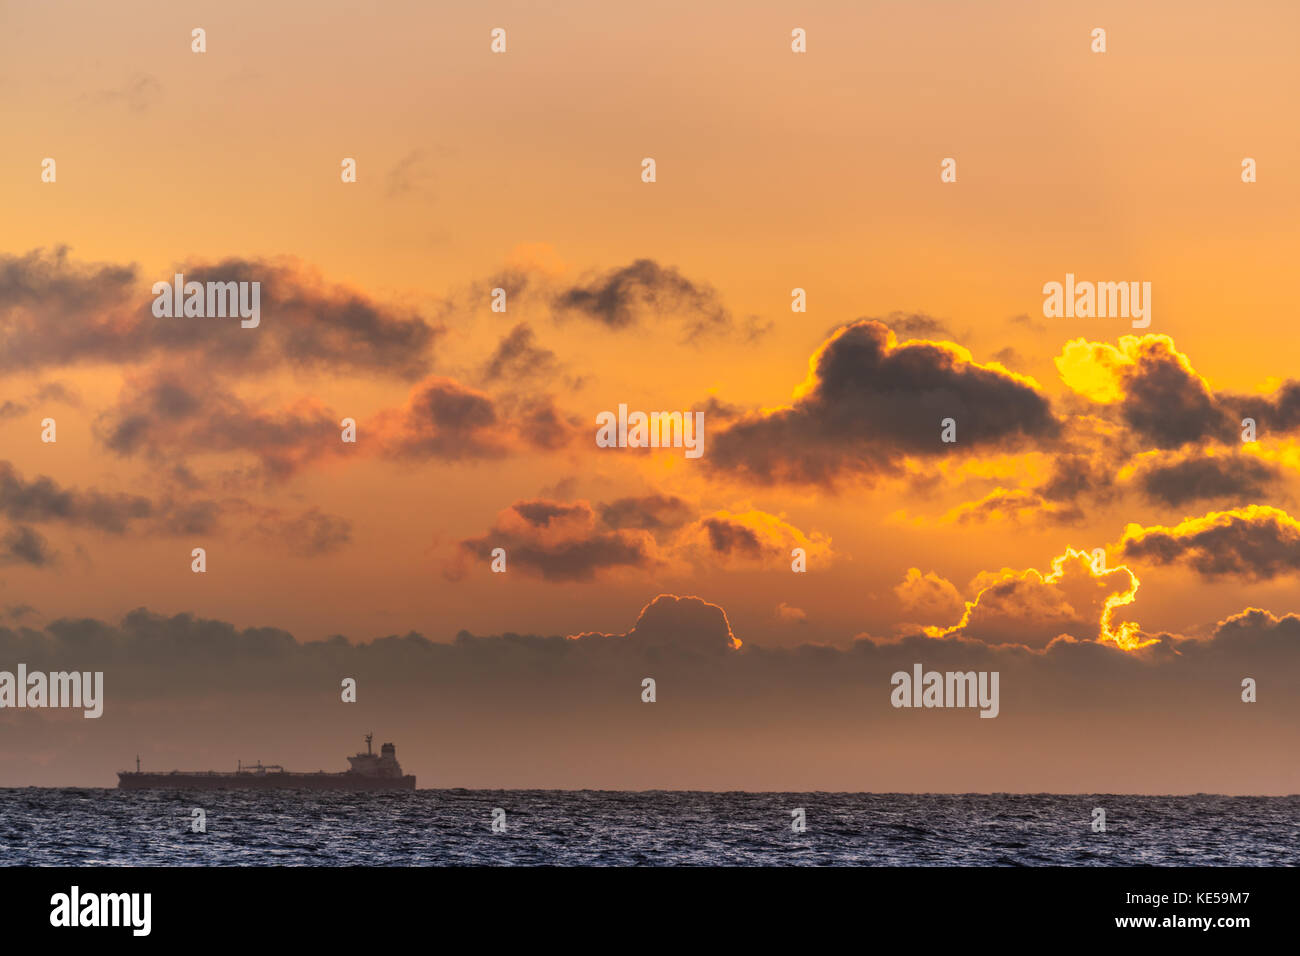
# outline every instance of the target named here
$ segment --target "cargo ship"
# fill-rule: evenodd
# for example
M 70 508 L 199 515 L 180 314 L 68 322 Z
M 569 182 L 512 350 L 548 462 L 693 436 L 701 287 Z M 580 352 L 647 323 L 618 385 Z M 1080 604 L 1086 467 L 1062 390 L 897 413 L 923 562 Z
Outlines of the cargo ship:
M 289 772 L 279 765 L 245 764 L 240 761 L 235 772 L 205 771 L 141 772 L 139 756 L 136 771 L 119 771 L 119 789 L 202 789 L 283 789 L 365 791 L 388 790 L 415 790 L 415 775 L 403 775 L 393 743 L 383 743 L 379 755 L 371 750 L 373 734 L 365 734 L 367 751 L 348 758 L 351 768 L 341 772 Z

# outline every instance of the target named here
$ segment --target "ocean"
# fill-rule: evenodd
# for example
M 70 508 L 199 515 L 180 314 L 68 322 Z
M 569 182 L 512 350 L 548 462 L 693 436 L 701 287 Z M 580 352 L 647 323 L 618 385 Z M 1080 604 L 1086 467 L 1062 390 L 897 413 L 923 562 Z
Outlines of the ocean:
M 869 866 L 1203 865 L 1292 866 L 1300 864 L 1300 797 L 1066 795 L 422 790 L 412 792 L 346 793 L 227 791 L 186 792 L 24 788 L 0 790 L 0 859 L 5 865 L 336 866 L 578 865 Z M 1093 832 L 1094 808 L 1105 809 L 1105 832 Z M 196 809 L 201 810 L 206 832 L 192 832 Z M 504 831 L 493 832 L 496 809 L 504 810 Z M 793 830 L 797 809 L 804 810 L 805 831 Z

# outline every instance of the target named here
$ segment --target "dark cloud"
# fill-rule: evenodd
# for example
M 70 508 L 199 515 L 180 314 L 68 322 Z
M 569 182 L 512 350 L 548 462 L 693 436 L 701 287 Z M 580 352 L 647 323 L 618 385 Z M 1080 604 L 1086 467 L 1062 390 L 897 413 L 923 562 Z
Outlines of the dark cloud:
M 1137 480 L 1140 487 L 1150 501 L 1169 506 L 1180 506 L 1190 502 L 1229 498 L 1245 503 L 1275 491 L 1283 479 L 1281 469 L 1256 457 L 1247 455 L 1197 457 L 1149 466 L 1140 471 Z
M 1190 367 L 1183 356 L 1174 349 L 1172 341 L 1165 336 L 1143 336 L 1132 355 L 1133 363 L 1122 370 L 1123 393 L 1122 416 L 1135 432 L 1161 449 L 1170 449 L 1211 438 L 1222 440 L 1231 439 L 1235 430 L 1230 418 L 1218 404 L 1205 382 Z
M 413 380 L 430 369 L 432 347 L 442 331 L 413 311 L 379 304 L 362 293 L 329 283 L 292 261 L 247 260 L 232 258 L 212 264 L 185 268 L 186 281 L 261 281 L 261 325 L 253 330 L 219 320 L 156 319 L 155 339 L 166 348 L 202 348 L 205 364 L 270 366 L 283 364 L 331 372 L 380 373 Z
M 1075 453 L 1056 456 L 1053 461 L 1051 474 L 1039 491 L 1045 500 L 1051 502 L 1073 502 L 1083 498 L 1099 501 L 1108 499 L 1113 486 L 1113 476 L 1104 457 Z
M 1219 622 L 1213 633 L 1213 641 L 1184 642 L 1181 646 L 1189 652 L 1209 652 L 1217 655 L 1246 648 L 1254 650 L 1264 649 L 1277 642 L 1300 648 L 1300 615 L 1293 613 L 1278 617 L 1267 611 L 1256 608 L 1248 608 Z
M 1246 395 L 1213 390 L 1168 335 L 1122 336 L 1117 345 L 1080 339 L 1069 341 L 1056 361 L 1067 383 L 1084 395 L 1109 378 L 1114 382 L 1115 395 L 1089 395 L 1103 404 L 1092 407 L 1099 414 L 1112 401 L 1134 436 L 1161 450 L 1175 450 L 1190 445 L 1217 443 L 1231 445 L 1241 442 L 1244 418 L 1254 419 L 1260 437 L 1291 432 L 1300 427 L 1300 382 L 1288 381 L 1267 395 Z
M 1255 419 L 1258 434 L 1265 435 L 1271 432 L 1289 432 L 1300 428 L 1300 382 L 1292 380 L 1285 383 L 1270 396 L 1241 396 L 1228 394 L 1223 396 L 1222 402 L 1233 410 L 1233 418 L 1238 421 L 1247 417 Z
M 548 395 L 500 400 L 448 378 L 434 376 L 416 385 L 403 407 L 381 411 L 375 417 L 374 431 L 381 454 L 398 458 L 431 458 L 445 460 L 491 459 L 506 456 L 527 448 L 552 451 L 568 445 L 575 436 L 576 421 L 560 412 Z
M 599 511 L 602 522 L 612 529 L 635 528 L 657 532 L 675 529 L 689 522 L 694 515 L 694 508 L 683 499 L 676 496 L 657 494 L 624 497 L 599 506 Z
M 1046 398 L 1027 381 L 971 361 L 963 350 L 945 343 L 919 342 L 898 343 L 888 328 L 872 319 L 847 325 L 821 347 L 813 360 L 813 371 L 792 406 L 770 413 L 749 417 L 713 435 L 709 463 L 765 483 L 783 480 L 827 484 L 844 475 L 870 476 L 895 470 L 904 455 L 931 456 L 961 453 L 968 450 L 1003 451 L 1031 442 L 1047 443 L 1060 431 Z M 956 419 L 957 443 L 948 445 L 940 440 L 941 419 Z
M 461 540 L 455 560 L 446 570 L 448 577 L 455 579 L 465 574 L 471 562 L 478 561 L 486 567 L 494 548 L 506 549 L 508 570 L 518 569 L 552 581 L 590 580 L 603 572 L 621 569 L 649 569 L 657 564 L 654 539 L 643 529 L 605 528 L 598 522 L 594 508 L 585 501 L 570 503 L 536 499 L 516 502 L 500 513 L 490 532 L 480 537 Z
M 551 580 L 584 580 L 618 570 L 690 572 L 699 567 L 718 569 L 752 566 L 785 567 L 793 547 L 800 547 L 822 567 L 831 562 L 831 539 L 816 531 L 808 535 L 779 516 L 752 509 L 744 512 L 713 511 L 694 519 L 696 507 L 675 496 L 648 494 L 593 505 L 587 501 L 564 502 L 550 499 L 519 500 L 499 514 L 489 534 L 459 542 L 457 554 L 445 572 L 453 579 L 463 576 L 475 561 L 486 570 L 493 548 L 506 548 L 511 569 L 518 559 L 524 571 Z
M 92 429 L 108 449 L 122 456 L 140 455 L 166 465 L 183 486 L 194 488 L 202 484 L 185 462 L 191 456 L 248 454 L 257 460 L 257 469 L 246 476 L 279 482 L 296 474 L 306 465 L 361 455 L 452 460 L 497 458 L 529 448 L 550 451 L 566 446 L 574 438 L 576 423 L 561 413 L 547 395 L 508 399 L 504 406 L 492 397 L 447 378 L 430 377 L 413 388 L 405 405 L 380 410 L 357 423 L 356 443 L 342 441 L 344 416 L 315 399 L 303 398 L 278 406 L 237 395 L 205 370 L 166 365 L 129 378 L 115 406 L 97 416 Z
M 1201 517 L 1185 519 L 1174 527 L 1129 525 L 1118 545 L 1124 556 L 1160 564 L 1184 564 L 1206 577 L 1236 576 L 1250 580 L 1265 580 L 1300 571 L 1300 523 L 1284 511 L 1273 507 L 1252 505 L 1232 510 L 1211 512 Z
M 48 253 L 38 249 L 21 256 L 0 255 L 0 335 L 7 345 L 0 355 L 0 372 L 99 362 L 139 362 L 157 354 L 201 356 L 205 366 L 233 375 L 246 375 L 281 367 L 417 378 L 429 370 L 433 345 L 442 331 L 412 311 L 382 305 L 347 287 L 330 284 L 293 260 L 250 260 L 231 258 L 215 263 L 184 263 L 175 268 L 189 281 L 260 282 L 260 326 L 242 329 L 238 319 L 200 318 L 158 318 L 152 315 L 153 295 L 147 294 L 154 281 L 172 281 L 172 274 L 142 277 L 134 266 L 90 265 L 70 261 L 65 246 Z
M 1056 640 L 1041 650 L 989 641 L 911 635 L 887 642 L 863 638 L 846 645 L 769 649 L 745 640 L 721 606 L 704 598 L 663 594 L 648 602 L 624 632 L 589 631 L 570 637 L 508 632 L 484 637 L 461 630 L 450 643 L 407 632 L 356 644 L 343 638 L 301 643 L 284 630 L 136 610 L 115 624 L 89 619 L 58 619 L 39 629 L 0 627 L 0 660 L 25 662 L 30 670 L 103 671 L 105 720 L 87 722 L 78 714 L 0 711 L 8 743 L 0 785 L 106 785 L 142 751 L 146 768 L 232 767 L 244 747 L 272 748 L 275 760 L 295 769 L 336 768 L 363 720 L 397 743 L 399 757 L 423 786 L 891 790 L 927 792 L 957 787 L 995 792 L 1294 792 L 1292 768 L 1264 755 L 1292 752 L 1300 707 L 1286 689 L 1300 680 L 1300 618 L 1249 609 L 1222 622 L 1207 639 L 1164 635 L 1137 653 L 1083 640 Z M 980 720 L 972 709 L 899 710 L 891 706 L 891 675 L 920 663 L 926 670 L 1000 673 L 1000 711 L 996 720 Z M 1260 679 L 1261 705 L 1240 702 L 1241 679 Z M 338 705 L 340 679 L 357 680 L 358 704 Z M 657 681 L 657 704 L 640 700 L 645 677 Z M 1115 749 L 1114 740 L 1136 736 L 1143 746 Z
M 512 507 L 513 511 L 528 524 L 538 528 L 548 528 L 553 521 L 557 522 L 578 516 L 589 517 L 591 508 L 585 503 L 570 504 L 542 499 L 516 502 Z
M 713 517 L 703 519 L 703 527 L 707 535 L 711 549 L 722 554 L 737 554 L 755 559 L 763 555 L 763 545 L 756 531 L 739 522 Z
M 7 529 L 0 541 L 0 563 L 17 563 L 40 567 L 46 567 L 55 563 L 56 557 L 44 536 L 34 529 L 23 524 Z
M 129 312 L 139 282 L 135 266 L 91 265 L 70 260 L 67 246 L 58 246 L 50 254 L 39 248 L 20 256 L 0 254 L 0 335 L 6 346 L 0 353 L 0 372 L 73 364 L 81 360 L 116 361 L 137 357 L 141 352 L 140 317 Z
M 742 418 L 752 410 L 739 405 L 722 401 L 715 396 L 710 396 L 706 401 L 696 403 L 690 408 L 692 412 L 702 411 L 710 428 L 716 428 L 720 425 L 728 425 Z
M 295 473 L 307 462 L 346 453 L 351 446 L 341 442 L 341 417 L 315 400 L 301 400 L 285 408 L 271 408 L 262 403 L 250 403 L 220 385 L 209 375 L 189 369 L 164 367 L 129 379 L 115 407 L 100 414 L 93 424 L 94 433 L 111 451 L 124 456 L 140 454 L 155 460 L 176 461 L 190 455 L 246 453 L 256 456 L 268 478 L 283 479 Z
M 768 328 L 753 317 L 738 323 L 712 287 L 694 282 L 672 267 L 665 267 L 650 259 L 638 259 L 626 266 L 609 271 L 556 293 L 552 307 L 560 314 L 578 314 L 596 321 L 610 329 L 623 330 L 638 327 L 647 317 L 668 318 L 680 324 L 684 340 L 688 341 L 712 334 L 737 334 L 746 339 L 756 338 Z
M 638 649 L 670 648 L 691 656 L 725 654 L 739 649 L 743 644 L 734 634 L 725 611 L 719 606 L 692 596 L 681 597 L 669 594 L 660 594 L 641 610 L 636 623 L 630 631 L 616 635 L 589 633 L 576 636 L 574 640 L 590 642 L 594 640 L 623 639 Z
M 0 462 L 0 514 L 15 522 L 58 523 L 120 535 L 143 524 L 149 533 L 172 536 L 220 533 L 231 518 L 248 524 L 251 531 L 279 550 L 302 557 L 334 551 L 350 541 L 351 525 L 347 520 L 312 508 L 299 514 L 287 514 L 237 498 L 212 499 L 163 496 L 156 500 L 141 496 L 65 488 L 44 475 L 28 481 L 8 462 Z M 41 534 L 23 525 L 16 525 L 5 540 L 10 558 L 37 566 L 48 566 L 54 557 Z
M 544 451 L 555 451 L 570 445 L 578 435 L 580 422 L 576 417 L 563 412 L 556 406 L 551 396 L 533 396 L 522 400 L 504 402 L 516 420 L 514 427 L 520 442 L 530 447 Z
M 433 377 L 414 387 L 405 406 L 396 410 L 382 412 L 377 418 L 378 441 L 386 454 L 397 457 L 454 460 L 501 457 L 509 453 L 514 442 L 514 436 L 491 397 L 448 378 Z
M 537 376 L 553 375 L 557 365 L 555 353 L 538 346 L 532 328 L 526 323 L 519 323 L 503 338 L 486 364 L 483 373 L 484 380 L 492 381 L 507 377 L 513 379 L 521 379 Z
M 246 532 L 256 535 L 266 545 L 295 556 L 308 557 L 335 551 L 351 541 L 351 524 L 346 519 L 311 508 L 297 514 L 287 514 L 275 508 L 255 505 L 241 498 L 210 499 L 164 496 L 157 500 L 141 496 L 64 488 L 45 475 L 26 481 L 9 462 L 0 462 L 0 514 L 15 522 L 53 522 L 120 535 L 143 523 L 150 533 L 172 536 L 221 533 L 232 520 L 246 525 Z M 39 567 L 51 566 L 55 557 L 43 535 L 24 524 L 14 524 L 4 539 L 6 558 Z
M 122 494 L 105 494 L 94 490 L 84 491 L 62 488 L 48 476 L 40 476 L 28 481 L 21 476 L 10 462 L 0 462 L 0 514 L 14 521 L 37 523 L 55 521 L 117 534 L 124 533 L 132 521 L 152 516 L 155 510 L 150 500 L 141 496 Z
M 833 557 L 830 537 L 814 530 L 807 534 L 781 516 L 754 509 L 741 512 L 719 510 L 707 513 L 674 534 L 668 541 L 674 553 L 689 564 L 710 569 L 756 567 L 788 569 L 793 549 L 801 547 L 810 563 L 821 568 L 829 566 Z

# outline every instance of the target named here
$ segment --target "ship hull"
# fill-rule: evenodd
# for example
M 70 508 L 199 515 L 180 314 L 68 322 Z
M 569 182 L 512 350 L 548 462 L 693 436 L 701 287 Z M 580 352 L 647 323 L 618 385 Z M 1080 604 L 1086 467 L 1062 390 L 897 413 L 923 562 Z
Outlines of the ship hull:
M 372 777 L 354 773 L 322 773 L 312 774 L 290 773 L 248 774 L 240 773 L 161 773 L 119 772 L 119 789 L 128 790 L 299 790 L 322 791 L 379 791 L 415 789 L 415 777 L 411 775 L 390 778 Z

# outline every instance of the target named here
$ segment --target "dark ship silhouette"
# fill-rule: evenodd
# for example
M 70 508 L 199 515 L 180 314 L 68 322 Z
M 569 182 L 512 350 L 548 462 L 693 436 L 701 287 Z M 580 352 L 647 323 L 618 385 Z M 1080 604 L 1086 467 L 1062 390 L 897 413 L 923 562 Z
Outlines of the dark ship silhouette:
M 403 775 L 392 743 L 382 743 L 380 755 L 374 754 L 371 749 L 373 734 L 365 734 L 367 751 L 348 758 L 352 768 L 342 772 L 290 772 L 278 765 L 262 765 L 260 761 L 247 767 L 240 761 L 235 772 L 208 771 L 204 772 L 171 771 L 166 773 L 141 772 L 138 756 L 136 771 L 119 771 L 119 789 L 291 789 L 364 791 L 387 790 L 415 790 L 415 775 Z

